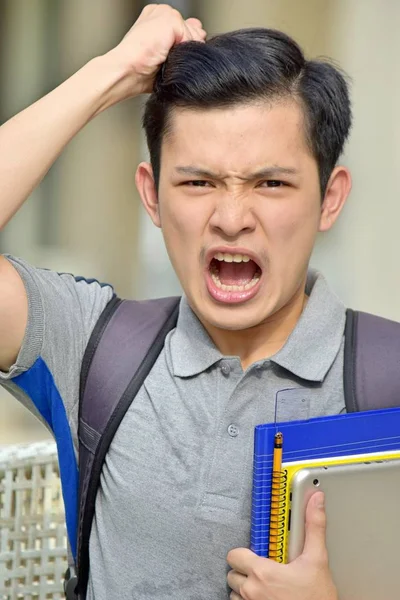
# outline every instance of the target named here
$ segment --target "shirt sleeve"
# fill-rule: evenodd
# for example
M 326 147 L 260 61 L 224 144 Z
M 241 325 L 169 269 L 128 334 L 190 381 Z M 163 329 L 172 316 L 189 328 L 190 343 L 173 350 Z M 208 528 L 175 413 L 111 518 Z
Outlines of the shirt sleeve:
M 8 372 L 0 372 L 0 383 L 7 389 L 46 425 L 56 437 L 65 435 L 65 428 L 69 428 L 76 453 L 78 451 L 77 437 L 80 373 L 83 356 L 92 331 L 102 311 L 114 295 L 112 286 L 68 274 L 62 274 L 34 267 L 20 259 L 6 255 L 6 257 L 19 273 L 24 283 L 28 299 L 28 321 L 24 339 L 16 362 Z

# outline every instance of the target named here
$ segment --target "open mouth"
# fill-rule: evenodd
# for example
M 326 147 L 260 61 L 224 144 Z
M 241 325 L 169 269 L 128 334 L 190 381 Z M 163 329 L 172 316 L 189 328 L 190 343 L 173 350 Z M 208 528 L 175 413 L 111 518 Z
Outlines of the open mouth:
M 258 264 L 246 254 L 233 254 L 218 252 L 211 259 L 208 269 L 208 288 L 211 295 L 217 300 L 225 302 L 242 302 L 254 296 L 257 291 L 261 277 L 262 271 Z

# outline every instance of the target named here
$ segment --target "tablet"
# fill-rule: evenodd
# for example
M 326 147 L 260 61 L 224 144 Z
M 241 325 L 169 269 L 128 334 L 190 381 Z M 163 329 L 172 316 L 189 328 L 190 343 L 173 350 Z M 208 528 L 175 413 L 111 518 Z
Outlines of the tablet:
M 292 479 L 290 490 L 290 510 L 288 548 L 288 562 L 294 560 L 302 551 L 304 545 L 306 505 L 312 494 L 319 490 L 324 492 L 327 518 L 327 545 L 330 569 L 337 588 L 340 600 L 379 600 L 385 598 L 400 598 L 400 459 L 330 466 L 306 468 L 299 470 Z

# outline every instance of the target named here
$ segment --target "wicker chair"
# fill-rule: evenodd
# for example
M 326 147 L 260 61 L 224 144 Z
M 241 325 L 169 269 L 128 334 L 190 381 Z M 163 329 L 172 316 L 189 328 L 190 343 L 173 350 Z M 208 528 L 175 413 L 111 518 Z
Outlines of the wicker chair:
M 63 577 L 67 562 L 66 539 L 66 530 L 64 518 L 64 508 L 60 484 L 56 448 L 54 442 L 41 442 L 27 445 L 0 447 L 0 600 L 60 600 L 64 598 L 63 589 Z

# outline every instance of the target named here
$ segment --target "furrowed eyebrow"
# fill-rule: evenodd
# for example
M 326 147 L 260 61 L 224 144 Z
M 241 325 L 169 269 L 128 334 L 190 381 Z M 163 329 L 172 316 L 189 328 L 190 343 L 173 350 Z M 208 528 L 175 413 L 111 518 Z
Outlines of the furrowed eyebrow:
M 179 166 L 175 168 L 176 172 L 181 174 L 198 177 L 217 178 L 219 177 L 219 175 L 215 173 L 205 170 L 190 166 Z
M 277 178 L 280 176 L 289 176 L 298 175 L 299 171 L 296 169 L 288 167 L 271 166 L 245 176 L 237 177 L 242 180 L 249 181 L 259 179 L 272 179 Z M 228 176 L 223 176 L 219 174 L 192 166 L 178 166 L 174 169 L 177 173 L 195 177 L 201 177 L 215 179 L 224 179 Z
M 275 166 L 262 169 L 252 174 L 244 179 L 272 179 L 284 175 L 290 176 L 293 175 L 298 175 L 299 171 L 296 169 L 288 167 L 281 167 Z

